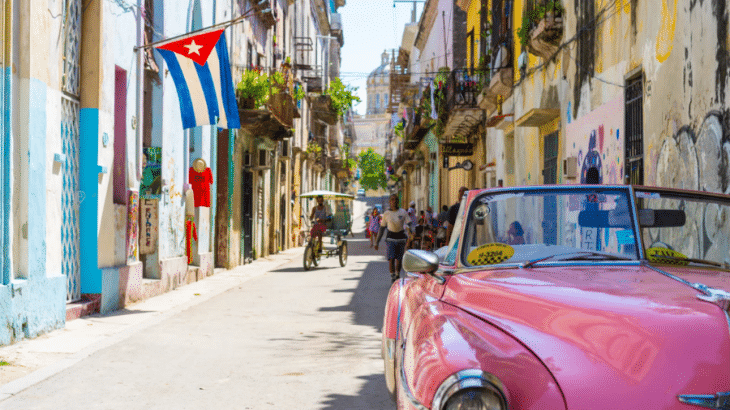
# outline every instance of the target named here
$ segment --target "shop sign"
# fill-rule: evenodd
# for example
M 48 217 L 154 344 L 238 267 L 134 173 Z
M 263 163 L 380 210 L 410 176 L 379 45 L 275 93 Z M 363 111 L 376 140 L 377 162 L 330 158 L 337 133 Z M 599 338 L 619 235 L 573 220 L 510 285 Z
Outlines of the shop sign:
M 158 235 L 158 199 L 141 199 L 140 209 L 141 213 L 141 222 L 140 226 L 141 230 L 140 241 L 140 254 L 150 254 L 156 251 Z
M 473 155 L 473 148 L 474 148 L 472 143 L 443 143 L 442 146 L 442 151 L 444 156 L 469 156 Z

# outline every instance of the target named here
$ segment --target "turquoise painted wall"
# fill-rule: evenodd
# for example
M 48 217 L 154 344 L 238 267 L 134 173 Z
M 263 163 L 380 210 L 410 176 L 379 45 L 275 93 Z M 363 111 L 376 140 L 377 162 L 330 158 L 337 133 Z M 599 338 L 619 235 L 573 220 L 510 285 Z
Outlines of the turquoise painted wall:
M 47 86 L 39 80 L 31 79 L 28 84 L 28 123 L 20 123 L 19 127 L 28 129 L 28 152 L 20 156 L 28 158 L 28 201 L 20 206 L 27 206 L 28 214 L 27 241 L 28 274 L 27 279 L 8 279 L 7 284 L 0 287 L 0 345 L 8 344 L 23 338 L 31 338 L 63 326 L 65 322 L 66 277 L 62 276 L 48 276 L 46 260 L 46 214 L 47 200 L 46 195 L 47 185 L 46 172 L 47 140 Z M 3 136 L 4 146 L 10 146 L 10 130 L 6 126 Z M 4 164 L 9 164 L 7 150 L 3 155 Z M 4 114 L 9 118 L 13 111 L 9 107 Z M 8 167 L 3 167 L 7 176 L 9 172 Z M 9 92 L 5 92 L 6 98 L 9 98 Z M 7 77 L 5 83 L 9 84 Z
M 97 294 L 102 293 L 102 278 L 101 271 L 98 267 L 98 235 L 106 234 L 98 231 L 99 177 L 98 153 L 99 137 L 99 110 L 95 108 L 82 108 L 80 112 L 79 176 L 79 182 L 80 190 L 85 193 L 85 198 L 80 205 L 80 217 L 79 221 L 80 239 L 80 273 L 81 294 Z

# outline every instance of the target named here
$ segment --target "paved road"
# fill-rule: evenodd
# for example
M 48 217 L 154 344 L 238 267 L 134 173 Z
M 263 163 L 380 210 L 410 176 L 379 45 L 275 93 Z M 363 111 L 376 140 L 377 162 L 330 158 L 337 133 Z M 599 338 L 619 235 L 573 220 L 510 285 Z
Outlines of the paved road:
M 291 261 L 269 270 L 237 274 L 235 270 L 220 274 L 219 281 L 229 287 L 217 293 L 213 291 L 199 303 L 194 296 L 178 309 L 145 320 L 121 332 L 96 339 L 86 350 L 66 358 L 66 365 L 53 364 L 60 371 L 9 396 L 0 402 L 2 409 L 275 409 L 389 409 L 393 407 L 386 390 L 380 355 L 380 334 L 384 304 L 390 281 L 383 255 L 371 249 L 362 232 L 363 221 L 359 217 L 354 223 L 360 232 L 348 239 L 350 255 L 346 268 L 339 267 L 337 258 L 324 259 L 321 267 L 305 273 L 301 267 L 301 249 L 287 253 Z M 130 309 L 111 316 L 89 318 L 89 326 L 123 322 L 133 315 L 145 315 L 145 311 Z M 216 280 L 217 275 L 181 289 L 209 284 Z M 359 202 L 356 215 L 364 211 L 365 203 Z

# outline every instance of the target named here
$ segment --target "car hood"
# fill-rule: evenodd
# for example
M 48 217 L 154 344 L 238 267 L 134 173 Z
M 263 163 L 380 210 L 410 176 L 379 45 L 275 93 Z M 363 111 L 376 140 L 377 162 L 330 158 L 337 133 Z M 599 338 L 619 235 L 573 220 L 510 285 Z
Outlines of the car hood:
M 675 398 L 679 394 L 712 394 L 730 390 L 730 334 L 727 316 L 717 305 L 697 299 L 699 291 L 645 266 L 590 265 L 495 269 L 460 273 L 449 278 L 443 300 L 485 320 L 513 336 L 531 350 L 556 377 L 570 409 L 625 408 L 688 409 Z M 716 278 L 712 283 L 730 292 L 730 281 L 726 272 L 692 269 L 690 281 L 700 281 L 704 276 Z M 673 269 L 672 275 L 683 276 L 679 269 Z

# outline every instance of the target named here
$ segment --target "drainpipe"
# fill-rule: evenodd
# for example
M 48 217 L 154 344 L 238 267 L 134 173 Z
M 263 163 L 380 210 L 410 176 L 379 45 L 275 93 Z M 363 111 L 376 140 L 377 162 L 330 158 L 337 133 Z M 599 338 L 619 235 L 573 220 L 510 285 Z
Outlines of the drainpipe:
M 238 263 L 233 264 L 230 257 L 231 253 L 231 249 L 230 245 L 234 230 L 233 229 L 233 217 L 232 213 L 233 203 L 235 168 L 234 162 L 235 158 L 234 152 L 235 148 L 235 131 L 229 128 L 225 130 L 228 136 L 228 143 L 227 162 L 228 166 L 227 179 L 227 232 L 226 236 L 228 240 L 227 252 L 225 258 L 225 266 L 228 267 L 237 266 Z M 229 62 L 233 55 L 233 39 L 231 35 L 231 41 L 228 42 Z M 231 8 L 231 17 L 233 14 L 233 8 Z M 215 134 L 217 139 L 217 127 Z M 233 0 L 231 4 L 233 7 Z
M 137 119 L 136 130 L 136 158 L 137 180 L 141 182 L 142 176 L 142 156 L 143 134 L 143 54 L 145 50 L 141 48 L 144 44 L 142 17 L 143 9 L 143 0 L 137 0 L 137 59 L 136 75 L 137 79 L 136 90 L 136 115 Z

